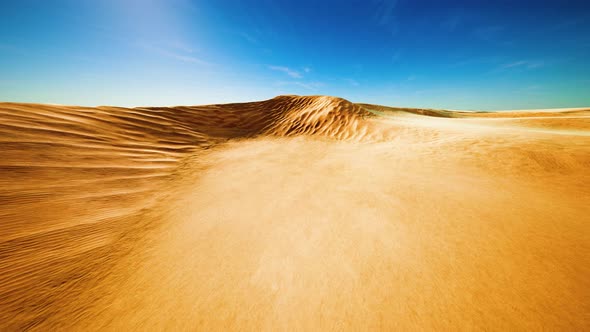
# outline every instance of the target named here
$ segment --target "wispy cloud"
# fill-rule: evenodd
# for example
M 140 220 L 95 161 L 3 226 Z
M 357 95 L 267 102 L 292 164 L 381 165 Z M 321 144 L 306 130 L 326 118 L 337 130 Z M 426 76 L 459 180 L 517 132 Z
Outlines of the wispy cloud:
M 385 25 L 391 22 L 395 15 L 395 9 L 399 0 L 380 0 L 377 2 L 377 6 L 375 14 L 377 20 L 380 25 Z
M 288 67 L 282 66 L 271 66 L 273 65 L 267 67 L 270 69 L 276 71 L 282 72 L 294 78 L 302 78 L 303 76 L 300 72 L 293 70 Z
M 237 32 L 238 35 L 252 44 L 258 45 L 259 44 L 259 40 L 253 35 L 249 33 L 243 32 Z
M 470 58 L 463 57 L 462 59 L 448 65 L 449 68 L 454 68 L 468 66 L 481 66 L 486 65 L 484 66 L 488 68 L 492 66 L 496 66 L 509 60 L 509 58 L 505 56 L 484 56 L 480 57 L 468 57 Z
M 556 62 L 553 60 L 524 60 L 506 61 L 498 63 L 487 72 L 487 74 L 493 74 L 513 72 L 523 72 L 535 70 L 554 64 Z
M 194 52 L 187 46 L 183 44 L 178 44 L 176 43 L 167 48 L 162 47 L 151 44 L 139 44 L 144 48 L 154 53 L 173 59 L 178 61 L 196 64 L 201 65 L 211 65 L 211 63 L 195 56 L 190 53 Z
M 526 87 L 523 89 L 529 91 L 534 90 L 539 90 L 543 88 L 541 85 L 531 85 Z
M 584 21 L 583 19 L 579 18 L 569 18 L 571 19 L 567 19 L 560 21 L 560 22 L 549 27 L 549 30 L 558 30 L 574 28 L 583 23 Z
M 288 85 L 301 87 L 307 90 L 316 91 L 320 88 L 325 86 L 326 85 L 322 82 L 313 82 L 293 81 L 280 81 L 275 83 L 280 86 L 288 86 Z
M 524 86 L 520 88 L 515 90 L 516 93 L 521 94 L 525 94 L 531 96 L 531 97 L 536 96 L 543 95 L 541 94 L 545 94 L 549 91 L 544 86 L 535 84 L 533 85 Z
M 399 0 L 375 0 L 374 2 L 373 21 L 382 29 L 388 32 L 390 36 L 395 36 L 400 30 L 400 25 L 399 21 L 396 16 L 397 16 L 396 8 L 398 5 Z
M 457 14 L 452 15 L 447 18 L 441 23 L 441 27 L 446 30 L 450 32 L 454 32 L 461 24 L 463 20 L 463 16 L 459 13 L 455 13 Z
M 345 78 L 344 81 L 345 81 L 350 85 L 356 87 L 360 86 L 360 83 L 357 81 L 353 79 L 349 78 Z
M 324 86 L 326 85 L 320 82 L 307 82 L 309 83 L 303 82 L 295 82 L 294 84 L 309 90 L 313 90 L 314 91 Z
M 185 62 L 197 64 L 202 65 L 210 65 L 210 63 L 208 62 L 193 56 L 185 55 L 180 54 L 172 52 L 162 50 L 162 54 L 173 59 L 174 59 Z
M 13 53 L 21 55 L 26 55 L 26 52 L 25 52 L 21 49 L 13 45 L 9 44 L 0 43 L 0 52 L 1 52 Z
M 395 51 L 391 58 L 392 63 L 396 63 L 397 62 L 401 59 L 402 55 L 402 52 L 399 50 Z
M 178 40 L 174 41 L 172 41 L 167 43 L 170 47 L 182 52 L 187 53 L 193 53 L 194 51 L 194 49 L 189 45 L 188 44 Z
M 486 41 L 490 41 L 498 37 L 505 28 L 502 26 L 485 26 L 487 27 L 482 27 L 478 28 L 473 31 L 473 35 L 478 38 Z
M 538 61 L 526 60 L 522 60 L 518 61 L 507 63 L 500 65 L 499 69 L 508 69 L 512 68 L 527 69 L 534 69 L 542 67 L 546 65 L 547 64 L 543 61 L 537 60 Z

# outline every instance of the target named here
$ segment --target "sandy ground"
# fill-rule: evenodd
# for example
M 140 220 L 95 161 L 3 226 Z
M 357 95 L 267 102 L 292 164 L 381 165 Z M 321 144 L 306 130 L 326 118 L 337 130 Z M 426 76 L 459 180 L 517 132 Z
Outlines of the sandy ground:
M 550 330 L 577 331 L 590 330 L 590 111 L 582 109 L 532 112 L 477 113 L 398 109 L 375 105 L 354 104 L 338 98 L 283 96 L 257 103 L 164 108 L 85 107 L 0 103 L 0 330 L 113 330 L 118 331 L 139 330 L 403 330 Z

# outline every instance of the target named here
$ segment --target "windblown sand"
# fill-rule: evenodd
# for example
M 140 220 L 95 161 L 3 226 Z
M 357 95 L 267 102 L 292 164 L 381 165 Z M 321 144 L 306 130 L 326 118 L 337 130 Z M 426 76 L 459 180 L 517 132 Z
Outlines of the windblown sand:
M 155 108 L 82 107 L 0 103 L 0 330 L 117 330 L 238 330 L 242 331 L 313 330 L 441 330 L 549 330 L 580 331 L 590 329 L 590 110 L 484 113 L 402 109 L 351 103 L 339 98 L 283 96 L 262 102 L 191 107 Z

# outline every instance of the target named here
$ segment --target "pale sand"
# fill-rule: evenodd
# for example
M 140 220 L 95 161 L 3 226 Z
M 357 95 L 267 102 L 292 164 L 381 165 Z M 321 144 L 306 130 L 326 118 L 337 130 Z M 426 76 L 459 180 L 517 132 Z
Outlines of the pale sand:
M 482 113 L 400 109 L 347 102 L 338 98 L 284 96 L 256 103 L 165 108 L 82 107 L 0 103 L 0 330 L 7 330 L 242 330 L 442 330 L 551 330 L 576 331 L 590 330 L 590 111 L 584 109 L 534 112 Z

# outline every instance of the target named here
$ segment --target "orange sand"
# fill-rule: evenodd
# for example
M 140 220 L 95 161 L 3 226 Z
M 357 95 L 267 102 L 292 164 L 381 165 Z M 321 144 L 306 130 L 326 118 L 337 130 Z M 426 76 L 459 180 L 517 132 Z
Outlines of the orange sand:
M 353 103 L 338 98 L 284 96 L 256 103 L 160 108 L 85 107 L 0 103 L 0 330 L 204 330 L 399 330 L 548 330 L 581 331 L 590 328 L 590 110 L 489 113 L 404 109 Z

